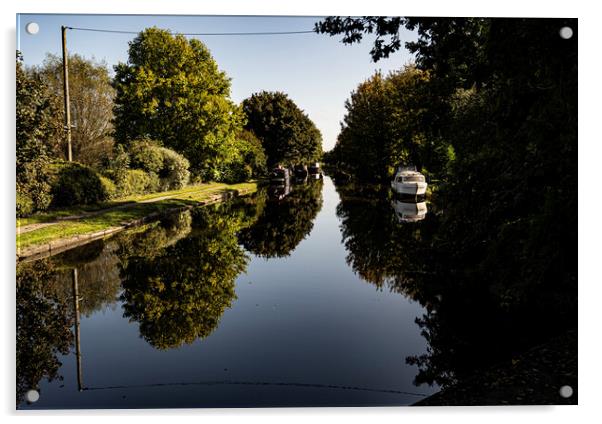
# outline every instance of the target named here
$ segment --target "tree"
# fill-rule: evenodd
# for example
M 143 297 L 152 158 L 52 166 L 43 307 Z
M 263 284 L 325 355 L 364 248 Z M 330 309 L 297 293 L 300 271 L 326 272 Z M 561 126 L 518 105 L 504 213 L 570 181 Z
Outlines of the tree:
M 386 180 L 391 178 L 397 164 L 413 164 L 425 171 L 436 173 L 441 171 L 450 159 L 446 145 L 435 131 L 430 131 L 439 111 L 441 101 L 432 98 L 430 90 L 430 73 L 418 69 L 414 66 L 408 66 L 400 70 L 385 76 L 378 72 L 369 79 L 359 85 L 345 104 L 347 110 L 337 142 L 332 152 L 326 157 L 329 163 L 363 181 Z
M 50 160 L 48 140 L 62 133 L 53 117 L 58 112 L 45 84 L 38 76 L 23 68 L 21 55 L 17 51 L 16 72 L 16 173 L 17 195 L 17 215 L 22 216 L 38 210 L 45 210 L 51 202 L 50 187 L 46 170 L 46 166 Z
M 436 120 L 423 120 L 421 126 L 428 133 L 438 135 L 437 144 L 452 146 L 456 158 L 443 171 L 435 201 L 442 207 L 440 228 L 431 242 L 437 259 L 430 261 L 434 277 L 423 276 L 414 283 L 413 292 L 422 292 L 434 309 L 417 321 L 429 343 L 429 352 L 422 357 L 410 357 L 407 361 L 420 367 L 416 382 L 448 384 L 473 374 L 475 366 L 489 365 L 488 359 L 505 360 L 517 352 L 576 325 L 577 313 L 577 91 L 577 21 L 573 19 L 409 18 L 403 18 L 390 32 L 397 32 L 401 24 L 418 33 L 418 41 L 405 44 L 416 56 L 417 68 L 430 73 L 429 90 L 422 106 L 432 110 L 431 101 L 443 103 Z M 327 18 L 332 25 L 326 32 L 347 35 L 350 42 L 359 41 L 369 31 L 370 18 Z M 558 30 L 569 25 L 576 34 L 568 40 L 559 37 Z M 328 156 L 344 162 L 348 153 L 342 149 Z M 376 44 L 377 54 L 391 53 L 383 50 Z M 434 288 L 442 297 L 432 296 Z
M 102 158 L 110 155 L 113 146 L 112 131 L 113 107 L 114 91 L 106 64 L 87 59 L 77 54 L 70 54 L 69 59 L 69 83 L 72 130 L 72 144 L 73 160 L 97 168 Z M 63 71 L 62 58 L 48 54 L 43 64 L 34 70 L 48 87 L 51 95 L 59 103 L 63 101 Z M 62 133 L 50 140 L 54 156 L 67 160 L 67 147 Z M 59 128 L 64 125 L 64 109 L 59 106 L 54 116 L 55 124 Z
M 240 109 L 230 101 L 230 82 L 225 73 L 219 70 L 207 47 L 199 40 L 186 38 L 182 35 L 173 35 L 168 31 L 155 28 L 149 28 L 139 33 L 129 45 L 129 61 L 115 66 L 114 86 L 116 90 L 115 109 L 115 141 L 128 145 L 133 140 L 146 137 L 160 141 L 166 146 L 184 155 L 190 161 L 192 173 L 207 179 L 219 179 L 218 169 L 221 164 L 229 161 L 231 156 L 236 153 L 236 135 L 242 124 Z
M 242 107 L 247 119 L 246 129 L 252 131 L 261 141 L 267 157 L 267 162 L 270 167 L 277 164 L 290 165 L 301 163 L 306 163 L 319 160 L 322 154 L 321 139 L 321 133 L 305 113 L 285 94 L 281 92 L 271 92 L 263 91 L 243 100 Z
M 386 58 L 401 47 L 401 43 L 399 35 L 399 29 L 406 19 L 399 17 L 378 17 L 368 16 L 356 18 L 335 16 L 329 17 L 315 24 L 315 31 L 319 33 L 326 33 L 332 36 L 341 34 L 345 34 L 342 40 L 345 44 L 351 44 L 359 42 L 363 39 L 364 34 L 376 34 L 376 39 L 374 45 L 370 53 L 375 62 L 382 58 Z

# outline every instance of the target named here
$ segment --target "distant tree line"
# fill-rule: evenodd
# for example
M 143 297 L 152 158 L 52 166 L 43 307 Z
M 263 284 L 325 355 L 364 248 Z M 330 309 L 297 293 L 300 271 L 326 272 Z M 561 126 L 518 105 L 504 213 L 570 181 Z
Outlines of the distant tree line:
M 19 54 L 17 60 L 17 215 L 23 216 L 52 207 L 103 201 L 111 198 L 182 187 L 190 182 L 213 181 L 236 182 L 260 177 L 275 163 L 306 163 L 317 160 L 321 154 L 321 135 L 311 120 L 283 93 L 258 93 L 238 106 L 230 100 L 230 79 L 218 67 L 209 50 L 202 42 L 155 28 L 147 28 L 129 43 L 128 62 L 115 65 L 113 77 L 105 64 L 72 53 L 69 60 L 71 102 L 73 163 L 67 163 L 64 125 L 62 59 L 50 54 L 42 65 L 25 69 Z

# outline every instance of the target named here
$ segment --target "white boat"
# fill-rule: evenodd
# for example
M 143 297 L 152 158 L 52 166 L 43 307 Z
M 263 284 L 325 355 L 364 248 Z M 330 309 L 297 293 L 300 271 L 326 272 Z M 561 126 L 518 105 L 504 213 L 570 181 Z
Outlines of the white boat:
M 399 222 L 415 222 L 420 221 L 424 219 L 427 213 L 427 207 L 426 202 L 420 202 L 416 203 L 408 202 L 403 202 L 399 200 L 394 200 L 392 205 L 394 209 L 397 218 Z
M 395 177 L 391 184 L 392 189 L 397 193 L 416 196 L 425 195 L 427 187 L 427 184 L 424 175 L 417 171 L 415 167 L 403 167 L 399 166 L 397 170 Z

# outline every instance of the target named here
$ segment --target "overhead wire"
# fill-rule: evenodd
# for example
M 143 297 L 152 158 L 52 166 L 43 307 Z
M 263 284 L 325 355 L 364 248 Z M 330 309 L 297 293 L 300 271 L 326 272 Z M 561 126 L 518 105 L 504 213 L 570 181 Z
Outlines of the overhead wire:
M 219 33 L 215 32 L 199 33 L 173 32 L 174 35 L 195 36 L 251 36 L 274 35 L 287 35 L 300 34 L 317 33 L 313 30 L 304 30 L 300 31 L 275 31 L 253 32 L 223 32 Z M 80 31 L 99 32 L 109 33 L 128 34 L 137 34 L 140 32 L 138 31 L 114 30 L 98 28 L 87 28 L 66 26 L 67 29 Z

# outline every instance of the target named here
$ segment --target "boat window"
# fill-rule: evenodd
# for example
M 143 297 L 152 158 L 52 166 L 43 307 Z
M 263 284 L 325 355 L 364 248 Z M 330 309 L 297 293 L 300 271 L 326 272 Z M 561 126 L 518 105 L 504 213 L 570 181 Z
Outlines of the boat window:
M 424 182 L 424 177 L 420 175 L 415 175 L 417 176 L 410 176 L 404 177 L 404 182 Z

